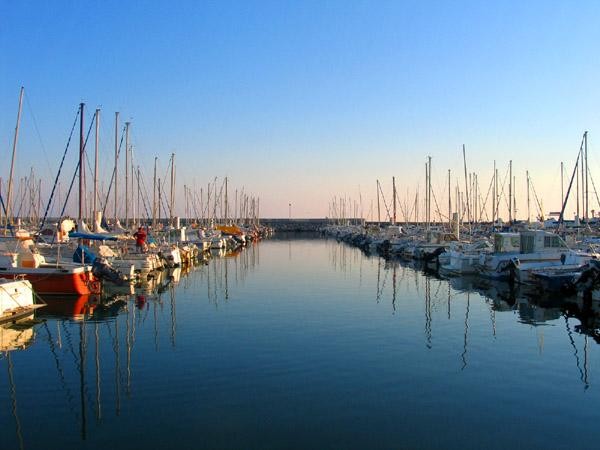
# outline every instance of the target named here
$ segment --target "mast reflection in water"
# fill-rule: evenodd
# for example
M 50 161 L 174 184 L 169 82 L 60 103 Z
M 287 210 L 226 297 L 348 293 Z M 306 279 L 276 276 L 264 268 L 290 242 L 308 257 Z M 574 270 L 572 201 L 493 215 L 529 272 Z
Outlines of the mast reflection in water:
M 0 409 L 5 427 L 1 448 L 155 448 L 240 447 L 444 448 L 483 447 L 591 447 L 598 435 L 596 420 L 600 402 L 596 392 L 600 307 L 596 302 L 574 298 L 539 297 L 523 288 L 463 277 L 447 280 L 407 262 L 383 260 L 337 242 L 306 235 L 278 235 L 235 254 L 217 254 L 198 266 L 166 273 L 136 290 L 134 294 L 121 293 L 111 298 L 53 298 L 34 320 L 2 331 L 4 374 L 0 379 Z

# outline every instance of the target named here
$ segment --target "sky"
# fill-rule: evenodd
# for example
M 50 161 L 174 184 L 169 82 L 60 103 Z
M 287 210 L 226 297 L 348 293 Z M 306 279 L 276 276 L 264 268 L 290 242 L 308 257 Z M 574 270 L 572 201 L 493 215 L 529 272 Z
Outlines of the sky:
M 230 203 L 236 190 L 259 196 L 262 217 L 288 217 L 290 203 L 293 217 L 323 217 L 331 214 L 331 199 L 343 197 L 372 219 L 376 208 L 376 180 L 380 180 L 387 204 L 391 199 L 391 180 L 394 175 L 401 205 L 413 203 L 418 189 L 423 200 L 426 157 L 432 156 L 432 185 L 441 210 L 447 210 L 447 176 L 464 188 L 462 148 L 465 144 L 468 172 L 477 172 L 482 196 L 488 191 L 495 161 L 503 178 L 511 159 L 515 176 L 518 216 L 526 214 L 526 174 L 527 170 L 545 212 L 560 210 L 560 162 L 565 163 L 565 185 L 573 169 L 583 132 L 588 131 L 589 168 L 593 180 L 600 172 L 597 138 L 600 134 L 600 3 L 556 1 L 179 1 L 32 1 L 0 0 L 0 133 L 4 163 L 0 172 L 6 189 L 20 86 L 26 87 L 16 160 L 16 176 L 27 176 L 32 169 L 42 181 L 44 205 L 56 174 L 80 102 L 86 103 L 86 130 L 94 110 L 100 108 L 101 187 L 106 190 L 114 162 L 114 111 L 130 122 L 134 161 L 151 187 L 155 155 L 164 180 L 171 152 L 176 154 L 177 188 L 176 213 L 184 215 L 183 185 L 198 191 L 216 178 L 218 186 L 228 176 Z M 76 166 L 76 145 L 70 146 L 61 180 L 61 190 L 69 183 Z M 590 209 L 600 210 L 590 183 Z M 572 216 L 576 204 L 569 203 L 567 217 Z

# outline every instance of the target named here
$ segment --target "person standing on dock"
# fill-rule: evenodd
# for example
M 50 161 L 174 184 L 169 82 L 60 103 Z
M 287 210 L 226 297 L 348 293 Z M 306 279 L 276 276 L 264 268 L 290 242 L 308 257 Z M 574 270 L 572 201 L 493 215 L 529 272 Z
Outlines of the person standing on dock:
M 147 234 L 143 227 L 139 227 L 136 233 L 135 232 L 133 236 L 136 238 L 136 247 L 139 253 L 145 253 L 146 249 L 146 242 Z

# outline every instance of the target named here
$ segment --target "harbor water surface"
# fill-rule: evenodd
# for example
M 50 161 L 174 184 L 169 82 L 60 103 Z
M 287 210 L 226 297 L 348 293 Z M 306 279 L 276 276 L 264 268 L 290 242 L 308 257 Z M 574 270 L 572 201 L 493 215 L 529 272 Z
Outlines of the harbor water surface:
M 0 384 L 1 449 L 276 448 L 597 448 L 600 435 L 600 381 L 596 307 L 576 299 L 540 298 L 506 285 L 493 285 L 470 279 L 444 280 L 406 263 L 369 256 L 334 240 L 298 235 L 277 235 L 235 255 L 220 257 L 164 280 L 161 292 L 139 293 L 119 301 L 80 309 L 72 302 L 55 302 L 39 311 L 40 322 L 27 331 L 25 348 L 2 354 Z

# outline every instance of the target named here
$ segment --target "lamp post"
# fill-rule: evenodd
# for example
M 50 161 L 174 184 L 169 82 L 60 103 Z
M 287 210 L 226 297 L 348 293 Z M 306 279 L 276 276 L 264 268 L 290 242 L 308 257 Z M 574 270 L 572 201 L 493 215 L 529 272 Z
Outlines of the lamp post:
M 289 203 L 289 218 L 291 221 L 291 209 L 292 205 L 293 204 Z

